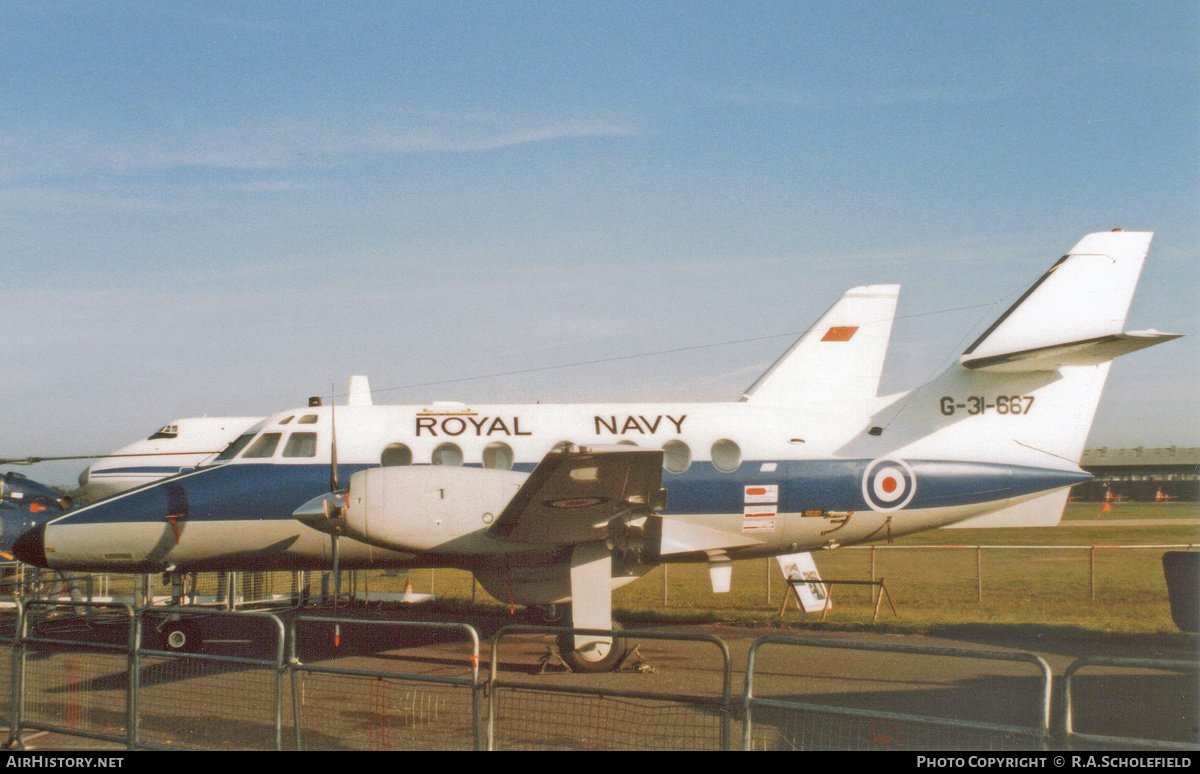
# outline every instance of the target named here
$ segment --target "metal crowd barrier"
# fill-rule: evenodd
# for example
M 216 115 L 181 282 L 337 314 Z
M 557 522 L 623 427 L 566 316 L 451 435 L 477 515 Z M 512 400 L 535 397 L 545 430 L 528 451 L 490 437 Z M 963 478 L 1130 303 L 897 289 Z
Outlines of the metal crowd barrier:
M 0 711 L 0 719 L 11 729 L 13 725 L 14 714 L 12 710 L 19 705 L 21 698 L 16 677 L 19 671 L 16 656 L 18 652 L 17 643 L 19 630 L 17 625 L 23 616 L 24 602 L 20 599 L 12 599 L 13 613 L 11 617 L 5 616 L 4 627 L 9 629 L 6 636 L 0 643 L 7 648 L 6 659 L 9 666 L 7 674 L 0 672 L 8 681 L 7 691 L 0 690 L 0 696 L 8 695 L 9 699 L 6 705 Z M 4 659 L 0 659 L 0 664 L 6 663 Z
M 335 716 L 318 725 L 323 734 L 340 745 L 360 749 L 445 749 L 460 745 L 464 737 L 471 739 L 470 749 L 483 749 L 480 672 L 479 668 L 480 640 L 477 630 L 467 624 L 392 621 L 300 616 L 292 622 L 288 665 L 292 680 L 292 695 L 296 750 L 304 749 L 303 730 L 309 717 L 319 710 L 333 708 Z M 324 635 L 340 638 L 341 627 L 357 630 L 385 630 L 404 636 L 440 633 L 458 633 L 471 648 L 462 668 L 470 673 L 467 677 L 347 666 L 327 666 L 301 661 L 298 643 L 307 630 L 320 628 L 331 629 Z M 339 727 L 341 697 L 349 693 L 361 701 L 366 695 L 368 708 L 351 716 L 360 724 L 356 728 Z M 469 709 L 454 705 L 464 689 L 469 692 Z M 351 645 L 348 630 L 346 646 Z
M 64 603 L 28 599 L 20 609 L 14 640 L 11 719 L 7 747 L 20 747 L 23 733 L 28 730 L 46 731 L 122 745 L 134 750 L 137 744 L 136 693 L 131 687 L 136 684 L 138 665 L 137 644 L 140 633 L 139 621 L 131 605 L 120 603 L 73 602 Z M 89 621 L 106 612 L 124 625 L 124 643 L 102 641 L 94 636 L 84 639 L 38 633 L 38 629 L 63 628 L 62 635 L 79 634 L 78 620 L 60 616 L 60 626 L 52 614 L 56 610 L 82 608 L 89 611 Z M 97 662 L 110 663 L 109 674 L 123 662 L 125 666 L 125 684 L 121 704 L 105 702 L 112 697 L 99 695 L 92 687 Z M 31 670 L 31 655 L 38 657 Z
M 490 674 L 487 684 L 489 707 L 487 723 L 487 750 L 495 750 L 501 743 L 498 723 L 524 723 L 525 739 L 516 739 L 517 734 L 508 727 L 509 741 L 515 747 L 570 749 L 729 749 L 732 708 L 730 655 L 728 645 L 716 636 L 679 634 L 634 630 L 620 631 L 541 627 L 516 625 L 502 628 L 492 638 Z M 706 643 L 715 647 L 720 655 L 722 679 L 720 695 L 708 696 L 667 691 L 622 689 L 614 686 L 612 674 L 586 684 L 581 681 L 554 684 L 501 678 L 499 672 L 501 642 L 518 635 L 557 635 L 572 633 L 621 636 L 627 640 Z M 501 702 L 504 695 L 531 697 L 533 708 L 508 716 L 509 707 Z M 575 699 L 592 702 L 592 713 L 581 713 L 572 725 L 570 704 L 555 704 L 555 699 L 563 703 Z M 629 728 L 605 728 L 606 722 L 615 727 L 612 710 L 626 714 Z M 652 746 L 641 748 L 647 728 L 657 726 L 659 732 Z M 541 733 L 532 738 L 530 727 L 535 725 Z
M 609 631 L 523 626 L 502 627 L 491 639 L 489 670 L 480 674 L 480 634 L 470 625 L 299 616 L 288 626 L 275 614 L 156 607 L 139 612 L 127 603 L 16 600 L 11 637 L 0 628 L 0 647 L 11 647 L 8 746 L 18 746 L 29 731 L 56 733 L 129 749 L 283 749 L 287 722 L 293 723 L 295 749 L 513 749 L 730 749 L 732 724 L 740 710 L 744 751 L 764 742 L 785 747 L 899 746 L 1021 749 L 1088 748 L 1200 749 L 1194 742 L 1075 731 L 1077 702 L 1088 691 L 1076 673 L 1088 666 L 1195 674 L 1200 665 L 1190 661 L 1083 658 L 1071 663 L 1064 675 L 1061 738 L 1051 738 L 1051 672 L 1045 661 L 1035 654 L 856 642 L 775 635 L 755 639 L 748 652 L 744 693 L 734 701 L 729 647 L 720 637 L 632 630 L 616 632 L 628 640 L 713 646 L 721 662 L 701 672 L 712 684 L 685 693 L 683 673 L 536 674 L 536 652 L 548 637 L 576 632 L 611 636 Z M 819 703 L 793 694 L 810 692 L 814 661 L 789 661 L 789 669 L 770 678 L 798 682 L 790 695 L 760 695 L 772 663 L 759 654 L 763 647 L 868 651 L 886 658 L 916 656 L 915 678 L 875 673 L 866 677 L 922 681 L 945 675 L 945 664 L 926 667 L 922 657 L 1025 663 L 1035 669 L 1024 703 L 1003 708 L 1003 722 L 964 719 L 926 712 L 847 706 L 871 693 Z M 185 654 L 157 649 L 158 629 L 184 616 L 209 628 L 210 652 Z M 995 696 L 949 680 L 962 708 Z M 1146 702 L 1162 701 L 1162 689 L 1144 673 L 1134 676 Z M 392 651 L 424 642 L 438 649 L 397 655 Z M 1135 713 L 1128 686 L 1115 682 L 1125 706 Z M 323 640 L 340 628 L 348 634 L 337 648 Z M 449 633 L 460 640 L 453 651 L 442 650 Z M 290 677 L 291 706 L 284 699 L 284 677 Z M 309 648 L 323 660 L 304 661 Z M 1098 712 L 1108 704 L 1093 699 L 1091 708 Z M 880 741 L 881 727 L 894 737 Z M 1174 735 L 1188 740 L 1188 728 Z
M 132 658 L 137 660 L 133 684 L 137 736 L 133 741 L 138 749 L 260 749 L 269 746 L 282 751 L 284 719 L 283 682 L 287 667 L 285 659 L 286 626 L 279 616 L 269 612 L 207 610 L 199 612 L 193 607 L 154 607 L 141 611 L 137 623 L 142 636 Z M 250 639 L 235 640 L 236 646 L 253 654 L 239 655 L 169 651 L 157 647 L 156 621 L 165 627 L 180 619 L 212 629 L 233 621 L 236 630 L 227 633 Z M 188 681 L 205 680 L 201 691 Z M 215 646 L 220 641 L 210 637 Z
M 1123 736 L 1088 734 L 1074 730 L 1075 721 L 1074 688 L 1078 683 L 1075 674 L 1085 667 L 1109 667 L 1157 670 L 1167 672 L 1200 672 L 1200 663 L 1180 660 L 1157 660 L 1104 657 L 1084 657 L 1075 661 L 1065 670 L 1063 692 L 1065 707 L 1063 733 L 1064 743 L 1071 749 L 1084 748 L 1088 745 L 1096 745 L 1103 749 L 1111 749 L 1115 747 L 1162 750 L 1200 750 L 1200 743 L 1193 741 L 1186 742 Z M 1196 732 L 1194 725 L 1183 731 L 1194 736 Z M 1127 694 L 1122 694 L 1123 703 L 1130 699 Z M 1192 706 L 1190 710 L 1197 713 L 1198 707 Z M 1197 721 L 1194 716 L 1190 720 L 1193 725 Z M 1160 700 L 1166 697 L 1156 696 Z
M 765 636 L 756 640 L 749 649 L 743 705 L 743 750 L 752 750 L 755 711 L 770 708 L 788 715 L 815 714 L 844 719 L 852 727 L 843 734 L 836 729 L 831 730 L 827 739 L 801 739 L 785 740 L 791 749 L 825 744 L 834 749 L 850 746 L 850 742 L 891 744 L 892 739 L 880 741 L 869 725 L 880 721 L 937 730 L 920 737 L 915 749 L 934 749 L 951 729 L 973 737 L 969 744 L 958 738 L 950 738 L 949 744 L 961 750 L 987 741 L 989 737 L 1006 740 L 1027 739 L 1038 749 L 1049 749 L 1051 698 L 1051 670 L 1041 657 L 1032 654 L 906 645 L 894 645 L 784 636 Z M 1038 714 L 1029 725 L 1019 726 L 917 714 L 863 709 L 785 699 L 758 698 L 754 694 L 758 652 L 765 644 L 802 648 L 826 648 L 884 653 L 1030 663 L 1035 666 L 1041 674 L 1040 705 Z M 870 721 L 864 728 L 857 728 L 857 721 Z
M 163 686 L 181 685 L 186 679 L 223 671 L 237 673 L 225 681 L 237 684 L 234 692 L 244 695 L 250 669 L 269 670 L 274 686 L 273 736 L 275 749 L 282 749 L 282 723 L 283 623 L 275 616 L 263 613 L 205 612 L 204 616 L 264 620 L 267 629 L 275 629 L 274 659 L 162 651 L 146 645 L 144 636 L 154 628 L 144 618 L 184 615 L 195 618 L 194 608 L 156 608 L 138 613 L 127 603 L 29 601 L 21 605 L 14 642 L 9 747 L 19 747 L 25 731 L 44 731 L 121 745 L 127 749 L 178 749 L 187 745 L 174 740 L 178 737 L 229 737 L 225 734 L 203 733 L 199 725 L 244 735 L 246 729 L 238 724 L 252 718 L 261 702 L 243 703 L 252 709 L 229 723 L 230 702 L 221 703 L 222 719 L 202 724 L 196 722 L 197 697 L 184 691 L 163 690 Z M 152 735 L 166 737 L 166 741 L 149 741 L 141 735 L 148 725 Z M 221 695 L 210 681 L 204 686 L 210 700 Z M 190 719 L 177 716 L 183 706 L 194 714 Z M 89 612 L 86 616 L 74 615 L 81 607 Z M 237 739 L 225 743 L 238 747 Z M 66 610 L 69 615 L 53 615 Z

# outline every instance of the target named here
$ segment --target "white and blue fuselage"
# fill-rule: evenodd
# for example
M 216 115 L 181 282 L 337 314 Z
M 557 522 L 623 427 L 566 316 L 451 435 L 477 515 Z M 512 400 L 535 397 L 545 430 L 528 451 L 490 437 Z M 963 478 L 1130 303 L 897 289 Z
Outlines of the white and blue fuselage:
M 136 571 L 329 567 L 330 536 L 302 525 L 292 515 L 302 504 L 330 490 L 332 427 L 337 429 L 339 481 L 346 482 L 357 471 L 384 465 L 442 465 L 531 471 L 548 452 L 565 442 L 582 446 L 628 443 L 664 451 L 663 485 L 668 494 L 663 515 L 730 535 L 724 549 L 732 559 L 886 539 L 955 522 L 1089 479 L 1078 467 L 1019 461 L 911 458 L 863 428 L 833 435 L 800 412 L 740 404 L 463 405 L 306 407 L 268 417 L 229 459 L 209 462 L 196 470 L 104 500 L 49 524 L 44 535 L 44 565 L 59 569 Z M 341 561 L 346 568 L 441 565 L 455 559 L 434 550 L 417 554 L 342 540 Z M 662 560 L 696 560 L 718 545 L 682 545 Z M 856 439 L 877 448 L 879 455 L 839 457 L 835 451 Z M 489 555 L 460 556 L 453 562 L 468 566 L 489 560 Z M 449 539 L 469 525 L 445 525 Z

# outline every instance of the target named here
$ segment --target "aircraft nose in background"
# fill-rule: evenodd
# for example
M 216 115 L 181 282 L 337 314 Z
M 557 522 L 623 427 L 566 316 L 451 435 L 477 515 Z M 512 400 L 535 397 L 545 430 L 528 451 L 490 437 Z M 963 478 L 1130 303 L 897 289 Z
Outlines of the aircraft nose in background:
M 13 555 L 21 562 L 34 566 L 44 568 L 48 567 L 45 551 L 45 533 L 46 525 L 42 523 L 28 530 L 19 536 L 13 544 Z

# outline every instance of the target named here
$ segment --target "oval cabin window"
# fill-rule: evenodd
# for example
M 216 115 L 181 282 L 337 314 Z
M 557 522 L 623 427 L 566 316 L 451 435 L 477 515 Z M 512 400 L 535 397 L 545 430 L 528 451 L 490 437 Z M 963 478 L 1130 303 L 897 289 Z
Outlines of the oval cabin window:
M 728 473 L 736 470 L 742 464 L 740 447 L 733 441 L 726 439 L 722 439 L 714 443 L 711 450 L 712 463 L 717 470 Z
M 460 447 L 452 443 L 443 443 L 434 449 L 431 460 L 432 464 L 436 465 L 455 466 L 462 466 L 463 462 L 463 454 Z
M 482 454 L 483 468 L 502 470 L 511 470 L 514 462 L 514 455 L 512 449 L 506 444 L 502 442 L 493 442 L 485 447 Z
M 413 460 L 412 453 L 409 447 L 402 443 L 393 443 L 386 446 L 381 455 L 381 466 L 385 467 L 396 466 L 407 466 L 411 465 Z
M 663 448 L 664 457 L 663 462 L 664 468 L 670 473 L 683 473 L 691 466 L 691 452 L 687 444 L 678 440 L 667 441 Z

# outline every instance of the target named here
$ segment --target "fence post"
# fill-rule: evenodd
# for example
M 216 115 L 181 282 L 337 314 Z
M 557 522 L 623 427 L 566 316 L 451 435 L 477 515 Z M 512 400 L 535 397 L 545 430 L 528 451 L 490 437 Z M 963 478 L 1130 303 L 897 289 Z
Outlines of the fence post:
M 1095 554 L 1096 548 L 1094 545 L 1090 547 L 1090 598 L 1093 603 L 1095 600 Z
M 139 739 L 139 716 L 138 701 L 140 689 L 140 657 L 142 616 L 139 612 L 130 611 L 127 639 L 127 693 L 126 697 L 127 749 L 136 751 Z
M 870 551 L 870 579 L 873 584 L 876 579 L 876 546 L 871 544 Z M 876 596 L 878 592 L 875 586 L 872 586 L 871 593 L 872 603 L 876 602 Z
M 976 546 L 977 550 L 977 602 L 982 603 L 983 598 L 982 593 L 982 572 L 981 568 L 982 546 Z
M 772 558 L 767 556 L 765 560 L 766 564 L 766 605 L 769 610 L 771 607 L 771 570 Z
M 669 565 L 664 563 L 662 566 L 663 570 L 663 584 L 662 588 L 663 606 L 666 607 L 668 603 L 668 569 Z
M 22 600 L 14 598 L 17 620 L 14 632 L 14 647 L 11 664 L 12 672 L 11 678 L 10 735 L 5 745 L 6 749 L 20 749 L 24 746 L 20 739 L 21 725 L 23 720 L 24 698 L 26 614 L 25 606 Z

